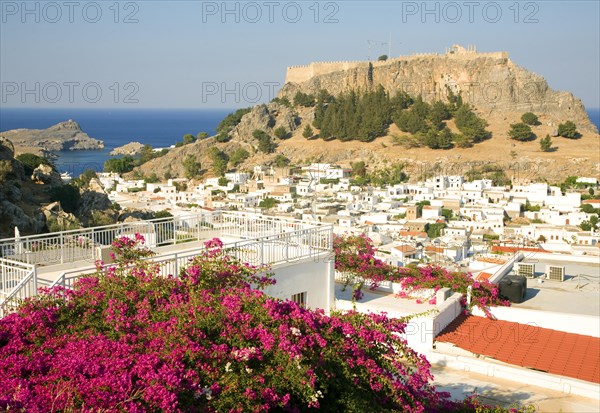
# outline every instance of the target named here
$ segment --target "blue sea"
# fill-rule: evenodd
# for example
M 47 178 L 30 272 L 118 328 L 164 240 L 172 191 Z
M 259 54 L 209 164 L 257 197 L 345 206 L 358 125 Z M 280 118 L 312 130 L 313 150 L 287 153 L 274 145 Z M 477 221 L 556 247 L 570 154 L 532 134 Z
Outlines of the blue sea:
M 90 137 L 104 141 L 105 150 L 71 151 L 55 152 L 58 157 L 56 163 L 60 172 L 69 172 L 75 177 L 88 168 L 102 172 L 104 161 L 109 158 L 109 152 L 116 147 L 135 141 L 150 145 L 155 148 L 169 147 L 182 139 L 183 135 L 189 133 L 195 136 L 200 132 L 206 132 L 213 135 L 218 124 L 227 115 L 235 109 L 65 109 L 23 109 L 9 108 L 0 110 L 0 131 L 22 128 L 31 129 L 44 129 L 63 121 L 71 119 L 77 122 Z
M 33 129 L 44 129 L 63 121 L 72 119 L 79 123 L 83 131 L 93 138 L 104 140 L 105 149 L 90 151 L 66 151 L 58 152 L 57 166 L 61 172 L 70 172 L 73 176 L 77 176 L 86 169 L 101 171 L 110 151 L 131 141 L 137 141 L 158 148 L 167 147 L 182 140 L 183 135 L 190 133 L 194 135 L 203 131 L 213 135 L 218 124 L 227 114 L 235 109 L 64 109 L 9 109 L 0 109 L 0 131 L 22 128 Z M 587 111 L 593 123 L 600 129 L 600 109 L 588 109 Z

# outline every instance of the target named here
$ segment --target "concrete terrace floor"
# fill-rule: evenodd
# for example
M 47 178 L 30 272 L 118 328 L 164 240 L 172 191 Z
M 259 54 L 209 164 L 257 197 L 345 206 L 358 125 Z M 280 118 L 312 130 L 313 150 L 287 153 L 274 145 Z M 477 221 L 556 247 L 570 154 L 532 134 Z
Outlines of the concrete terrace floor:
M 431 369 L 434 376 L 433 383 L 439 391 L 445 391 L 450 393 L 452 398 L 456 400 L 461 399 L 475 392 L 487 403 L 508 406 L 514 403 L 535 405 L 538 413 L 554 413 L 558 412 L 569 413 L 598 413 L 600 409 L 600 388 L 598 400 L 551 390 L 530 385 L 511 381 L 476 373 L 452 369 L 434 365 Z

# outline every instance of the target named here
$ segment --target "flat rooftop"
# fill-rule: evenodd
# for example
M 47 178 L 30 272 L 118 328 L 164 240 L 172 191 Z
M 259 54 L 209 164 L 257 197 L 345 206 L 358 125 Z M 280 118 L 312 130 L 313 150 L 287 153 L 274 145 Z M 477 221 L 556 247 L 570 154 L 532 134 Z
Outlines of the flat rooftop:
M 600 411 L 600 389 L 598 398 L 594 399 L 535 386 L 530 383 L 526 384 L 478 373 L 450 368 L 433 364 L 431 368 L 434 378 L 433 383 L 439 391 L 449 392 L 453 400 L 460 400 L 476 392 L 485 403 L 509 407 L 515 403 L 535 405 L 537 413 L 554 413 L 559 412 L 568 413 L 596 413 Z
M 365 295 L 356 304 L 357 311 L 364 312 L 385 312 L 389 317 L 400 318 L 429 311 L 437 308 L 437 306 L 426 303 L 419 304 L 413 299 L 404 299 L 397 296 L 396 294 L 370 290 L 368 286 L 364 286 L 362 290 Z M 348 310 L 352 309 L 352 286 L 350 285 L 344 288 L 343 284 L 336 282 L 335 287 L 335 305 L 337 310 Z
M 527 291 L 525 299 L 522 303 L 511 304 L 518 308 L 557 312 L 571 314 L 579 314 L 600 317 L 600 266 L 586 263 L 568 262 L 561 262 L 546 260 L 538 260 L 529 258 L 522 262 L 535 264 L 536 277 L 527 279 Z M 544 275 L 546 265 L 565 265 L 565 281 L 547 280 Z

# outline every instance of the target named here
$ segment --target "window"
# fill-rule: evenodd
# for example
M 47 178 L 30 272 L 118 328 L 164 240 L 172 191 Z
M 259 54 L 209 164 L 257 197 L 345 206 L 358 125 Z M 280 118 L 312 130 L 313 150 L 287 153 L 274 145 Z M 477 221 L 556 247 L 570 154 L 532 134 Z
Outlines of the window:
M 294 294 L 292 295 L 291 300 L 296 303 L 302 307 L 306 307 L 306 304 L 307 292 L 300 292 L 302 293 Z

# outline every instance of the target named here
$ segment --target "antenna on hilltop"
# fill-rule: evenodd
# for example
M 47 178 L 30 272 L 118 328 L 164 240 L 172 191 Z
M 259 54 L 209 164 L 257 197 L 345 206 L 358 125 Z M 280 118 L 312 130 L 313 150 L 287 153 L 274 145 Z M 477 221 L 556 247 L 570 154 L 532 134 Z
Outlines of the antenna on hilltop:
M 368 59 L 370 62 L 371 58 L 371 50 L 373 45 L 378 45 L 383 46 L 388 44 L 389 43 L 372 40 L 367 40 L 368 46 Z

